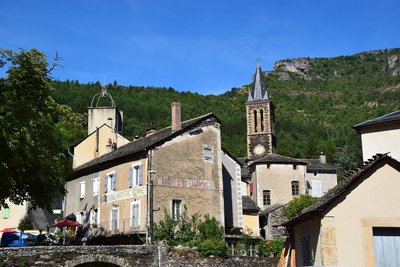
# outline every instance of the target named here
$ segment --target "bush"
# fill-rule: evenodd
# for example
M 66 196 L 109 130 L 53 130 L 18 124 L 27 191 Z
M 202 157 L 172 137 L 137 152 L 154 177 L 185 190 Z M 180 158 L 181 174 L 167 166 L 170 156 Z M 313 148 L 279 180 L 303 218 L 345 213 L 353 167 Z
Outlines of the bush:
M 23 217 L 20 221 L 18 225 L 18 229 L 22 231 L 28 230 L 29 229 L 33 229 L 33 225 L 31 219 L 27 215 Z
M 284 247 L 284 243 L 285 243 L 283 239 L 276 239 L 272 240 L 260 240 L 259 243 L 256 248 L 258 256 L 269 256 L 273 255 L 275 257 L 279 256 L 281 252 Z
M 207 239 L 202 241 L 198 243 L 198 248 L 200 255 L 205 256 L 209 256 L 211 255 L 218 256 L 222 257 L 227 255 L 227 248 L 225 244 L 225 241 L 221 239 L 211 238 L 213 239 Z
M 302 210 L 312 205 L 317 202 L 320 198 L 310 196 L 308 195 L 299 195 L 301 196 L 295 198 L 288 203 L 283 209 L 283 216 L 287 218 L 289 220 L 295 217 L 300 214 Z
M 214 238 L 219 239 L 223 237 L 224 231 L 223 227 L 219 225 L 219 223 L 214 217 L 210 219 L 209 215 L 205 215 L 205 220 L 204 222 L 200 222 L 198 226 L 198 238 L 201 240 L 211 239 Z

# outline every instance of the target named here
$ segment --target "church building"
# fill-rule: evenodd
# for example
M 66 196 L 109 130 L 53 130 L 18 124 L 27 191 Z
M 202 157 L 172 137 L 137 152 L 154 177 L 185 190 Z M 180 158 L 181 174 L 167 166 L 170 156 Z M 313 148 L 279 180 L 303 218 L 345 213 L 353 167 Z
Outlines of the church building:
M 323 161 L 320 162 L 324 169 L 329 170 L 322 180 L 317 178 L 318 172 L 314 172 L 315 177 L 307 175 L 307 168 L 310 163 L 318 160 L 297 159 L 277 154 L 277 142 L 275 126 L 275 109 L 266 85 L 263 78 L 263 73 L 258 63 L 246 104 L 247 130 L 247 159 L 244 160 L 244 164 L 250 174 L 250 178 L 242 178 L 248 180 L 252 200 L 261 208 L 260 215 L 260 225 L 265 233 L 265 237 L 269 239 L 280 236 L 283 231 L 277 231 L 281 222 L 281 216 L 274 216 L 281 211 L 281 207 L 297 196 L 311 192 L 320 192 L 320 196 L 325 193 L 330 188 L 337 184 L 336 169 Z M 320 188 L 310 188 L 313 186 Z

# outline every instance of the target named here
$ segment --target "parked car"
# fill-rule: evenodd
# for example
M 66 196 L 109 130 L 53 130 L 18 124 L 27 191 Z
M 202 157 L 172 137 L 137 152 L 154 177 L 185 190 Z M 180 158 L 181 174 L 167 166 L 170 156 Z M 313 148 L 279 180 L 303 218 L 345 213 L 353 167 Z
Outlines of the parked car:
M 36 240 L 36 236 L 30 233 L 16 232 L 6 232 L 2 234 L 1 242 L 1 246 L 4 247 L 15 247 L 28 246 L 32 246 L 34 245 Z

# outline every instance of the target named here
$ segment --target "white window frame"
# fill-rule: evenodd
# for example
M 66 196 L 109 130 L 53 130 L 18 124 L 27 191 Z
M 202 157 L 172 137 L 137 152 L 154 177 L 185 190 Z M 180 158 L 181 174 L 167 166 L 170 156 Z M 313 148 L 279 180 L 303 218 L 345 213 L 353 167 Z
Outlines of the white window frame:
M 86 192 L 86 181 L 81 181 L 80 183 L 79 190 L 80 194 L 80 198 L 81 200 L 85 198 Z
M 142 225 L 140 224 L 141 216 L 141 204 L 140 200 L 136 201 L 131 202 L 130 209 L 130 227 L 133 229 L 137 229 L 138 228 Z M 134 228 L 133 225 L 133 219 L 132 221 L 133 217 L 132 218 L 133 214 L 133 207 L 134 205 L 138 205 L 138 227 L 136 228 L 136 227 Z
M 99 195 L 100 191 L 100 177 L 97 177 L 93 179 L 93 196 Z M 95 189 L 96 187 L 95 186 L 97 183 L 97 192 Z
M 111 176 L 112 174 L 116 175 L 116 174 L 115 170 L 112 171 L 107 173 L 108 178 L 107 187 L 107 193 L 118 191 L 117 190 L 113 191 L 115 190 L 112 190 L 112 180 Z
M 98 215 L 99 209 L 91 209 L 89 215 L 90 216 L 89 219 L 89 223 L 92 225 L 98 225 Z M 95 212 L 95 217 L 94 215 Z M 93 218 L 94 217 L 96 218 Z
M 171 201 L 171 213 L 172 219 L 177 220 L 179 220 L 182 215 L 183 203 L 182 199 L 178 198 L 173 198 Z M 174 212 L 174 201 L 180 201 L 179 212 L 179 217 L 177 218 Z
M 203 150 L 202 152 L 204 161 L 209 162 L 213 162 L 213 157 L 214 159 L 213 155 L 214 155 L 213 147 L 209 145 L 203 145 Z M 206 150 L 210 151 L 211 155 L 206 155 Z
M 119 215 L 120 217 L 119 207 L 111 207 L 110 212 L 110 228 L 109 226 L 110 231 L 113 231 L 112 227 L 113 225 L 112 215 L 114 210 L 117 210 L 117 226 L 115 230 L 118 231 L 119 229 Z
M 143 184 L 143 167 L 141 163 L 132 163 L 131 166 L 133 172 L 132 175 L 132 183 L 133 187 L 139 186 L 138 179 L 138 171 L 135 170 L 139 170 L 139 165 L 141 167 L 142 175 L 142 186 Z M 136 168 L 137 166 L 138 168 Z

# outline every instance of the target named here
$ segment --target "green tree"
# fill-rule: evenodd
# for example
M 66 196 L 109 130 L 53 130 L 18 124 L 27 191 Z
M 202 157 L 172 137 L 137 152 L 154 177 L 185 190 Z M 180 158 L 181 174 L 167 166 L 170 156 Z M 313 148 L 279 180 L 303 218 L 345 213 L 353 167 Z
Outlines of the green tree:
M 50 95 L 52 88 L 50 81 L 50 71 L 57 65 L 57 59 L 51 67 L 47 62 L 46 55 L 34 49 L 30 50 L 21 50 L 17 53 L 13 51 L 0 49 L 0 67 L 8 67 L 5 78 L 0 78 L 0 146 L 2 150 L 0 154 L 0 175 L 1 179 L 0 206 L 5 206 L 5 200 L 7 199 L 16 204 L 20 204 L 24 201 L 28 201 L 34 206 L 50 209 L 52 201 L 61 194 L 64 194 L 64 179 L 70 169 L 62 144 L 63 135 L 60 129 L 56 127 L 56 123 L 62 120 L 62 114 L 66 115 L 64 108 L 57 104 Z
M 283 209 L 283 216 L 287 218 L 287 219 L 291 219 L 295 217 L 300 214 L 302 210 L 312 205 L 317 202 L 320 199 L 318 198 L 307 195 L 301 195 L 297 197 L 296 197 L 289 202 Z

